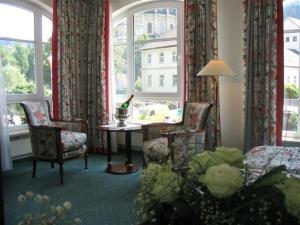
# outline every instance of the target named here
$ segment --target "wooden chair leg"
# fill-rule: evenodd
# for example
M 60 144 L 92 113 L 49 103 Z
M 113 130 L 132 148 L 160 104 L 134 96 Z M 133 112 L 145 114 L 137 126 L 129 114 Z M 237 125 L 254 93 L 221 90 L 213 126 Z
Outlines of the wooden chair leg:
M 51 167 L 53 170 L 54 166 L 54 162 L 51 162 Z
M 34 179 L 35 178 L 36 170 L 37 160 L 33 159 L 33 169 L 32 178 Z
M 63 184 L 63 163 L 60 163 L 59 166 L 60 180 L 60 184 Z
M 85 162 L 85 169 L 89 169 L 88 168 L 87 162 L 89 161 L 87 161 L 88 153 L 86 152 L 84 156 Z

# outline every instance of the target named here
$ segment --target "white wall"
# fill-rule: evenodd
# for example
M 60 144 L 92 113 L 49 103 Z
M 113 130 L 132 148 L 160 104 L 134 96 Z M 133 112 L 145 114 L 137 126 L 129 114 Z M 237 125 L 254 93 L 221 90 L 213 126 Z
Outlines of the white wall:
M 243 148 L 244 126 L 244 116 L 243 112 L 244 108 L 244 102 L 243 91 L 244 87 L 243 66 L 243 9 L 242 0 L 218 0 L 218 46 L 219 58 L 225 61 L 237 74 L 235 78 L 224 77 L 220 77 L 220 102 L 221 124 L 222 145 L 232 147 L 237 147 L 241 149 Z

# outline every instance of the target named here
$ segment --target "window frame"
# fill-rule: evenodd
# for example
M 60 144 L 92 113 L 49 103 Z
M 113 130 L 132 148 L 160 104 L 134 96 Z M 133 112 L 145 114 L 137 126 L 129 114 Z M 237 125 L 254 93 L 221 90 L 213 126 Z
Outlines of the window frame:
M 52 96 L 44 96 L 44 83 L 43 60 L 43 44 L 45 43 L 42 39 L 42 15 L 52 20 L 52 15 L 50 10 L 37 5 L 26 2 L 21 2 L 13 0 L 1 0 L 0 4 L 3 4 L 18 8 L 32 12 L 34 15 L 34 39 L 33 41 L 11 38 L 4 37 L 0 37 L 0 40 L 14 41 L 18 42 L 29 43 L 33 43 L 35 48 L 35 65 L 34 69 L 35 75 L 36 93 L 26 94 L 6 94 L 6 105 L 13 104 L 17 104 L 23 101 L 39 101 L 48 100 L 52 103 Z M 23 124 L 25 125 L 21 125 L 13 127 L 9 127 L 9 132 L 24 130 L 28 130 L 28 124 Z
M 183 99 L 184 79 L 184 65 L 183 61 L 184 49 L 183 44 L 184 36 L 184 17 L 183 19 L 184 6 L 183 2 L 179 0 L 167 0 L 160 2 L 161 1 L 142 3 L 137 6 L 131 8 L 118 14 L 114 13 L 112 21 L 114 25 L 123 18 L 127 17 L 127 47 L 128 45 L 127 58 L 128 64 L 127 64 L 128 96 L 132 94 L 131 93 L 135 95 L 135 100 L 144 101 L 168 100 L 173 101 L 178 101 L 182 103 Z M 134 57 L 134 43 L 137 43 L 134 39 L 134 14 L 140 12 L 147 10 L 153 9 L 156 8 L 177 8 L 177 92 L 167 93 L 163 93 L 149 92 L 145 93 L 137 92 L 134 89 L 135 78 L 134 75 Z M 175 38 L 165 38 L 164 41 L 171 40 Z M 152 40 L 149 42 L 158 42 L 162 40 Z M 111 93 L 114 95 L 116 93 Z M 114 77 L 114 74 L 111 76 Z M 153 23 L 152 28 L 153 30 Z

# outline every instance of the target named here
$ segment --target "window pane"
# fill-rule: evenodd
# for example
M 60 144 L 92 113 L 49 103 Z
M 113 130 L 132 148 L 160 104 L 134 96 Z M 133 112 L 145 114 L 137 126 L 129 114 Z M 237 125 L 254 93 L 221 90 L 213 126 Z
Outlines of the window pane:
M 127 67 L 127 45 L 114 45 L 113 48 L 113 61 L 114 65 L 113 72 L 115 76 L 116 95 L 117 101 L 120 99 L 120 101 L 126 98 L 127 96 L 128 90 L 128 86 Z
M 33 43 L 25 43 L 21 42 L 9 41 L 0 40 L 0 53 L 2 60 L 2 70 L 4 78 L 6 91 L 7 94 L 27 94 L 36 92 L 35 71 L 35 48 Z
M 52 20 L 51 20 L 47 17 L 46 16 L 42 16 L 42 41 L 45 42 L 49 42 L 49 43 L 51 42 L 52 34 Z
M 51 48 L 51 44 L 49 43 L 45 43 L 47 44 L 43 44 L 43 66 L 44 84 L 44 96 L 52 96 L 52 74 L 51 69 L 52 61 Z
M 33 41 L 34 39 L 34 13 L 20 8 L 4 4 L 0 4 L 0 37 L 12 38 L 24 40 L 28 40 Z
M 127 17 L 125 17 L 118 22 L 114 24 L 113 29 L 113 43 L 119 44 L 123 44 L 127 43 Z
M 143 123 L 151 121 L 152 122 L 177 122 L 181 121 L 182 117 L 182 107 L 181 102 L 177 101 L 148 101 L 134 100 L 133 105 L 133 121 Z
M 173 8 L 155 8 L 157 9 L 152 9 L 144 11 L 134 14 L 134 41 L 141 41 L 157 39 L 170 38 L 177 38 L 177 9 Z
M 8 125 L 9 127 L 13 127 L 22 125 L 26 124 L 26 119 L 24 111 L 18 102 L 13 104 L 9 104 L 7 105 L 8 119 Z
M 178 76 L 177 75 L 177 62 L 174 62 L 172 57 L 174 52 L 177 52 L 177 40 L 171 40 L 173 41 L 150 42 L 143 44 L 135 44 L 134 55 L 135 53 L 135 65 L 134 69 L 135 79 L 135 92 L 142 93 L 177 93 L 177 85 L 173 85 L 174 81 L 174 75 Z M 152 78 L 152 85 L 148 86 L 148 79 L 150 75 Z M 151 63 L 149 63 L 149 55 L 151 55 Z

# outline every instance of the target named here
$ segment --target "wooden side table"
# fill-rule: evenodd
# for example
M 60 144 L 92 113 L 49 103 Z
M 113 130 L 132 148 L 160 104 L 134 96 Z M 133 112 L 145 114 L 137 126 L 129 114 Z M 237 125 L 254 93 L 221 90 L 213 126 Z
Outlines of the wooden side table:
M 116 174 L 126 174 L 135 172 L 139 169 L 138 168 L 135 164 L 132 163 L 131 152 L 131 133 L 133 132 L 140 131 L 142 130 L 141 125 L 129 124 L 123 127 L 118 127 L 118 126 L 114 124 L 115 125 L 103 125 L 99 127 L 99 130 L 104 131 L 107 133 L 107 165 L 106 172 Z M 126 148 L 125 163 L 116 164 L 112 164 L 111 161 L 112 157 L 111 144 L 111 132 L 125 132 L 125 142 Z

